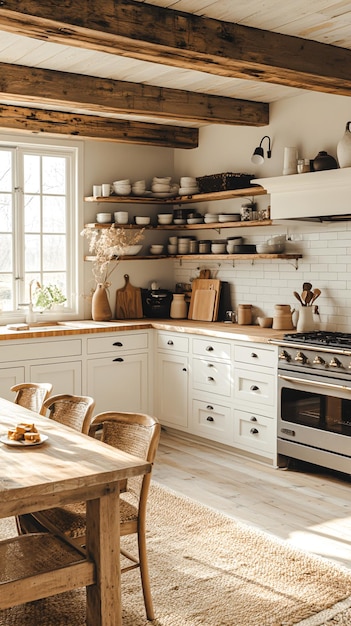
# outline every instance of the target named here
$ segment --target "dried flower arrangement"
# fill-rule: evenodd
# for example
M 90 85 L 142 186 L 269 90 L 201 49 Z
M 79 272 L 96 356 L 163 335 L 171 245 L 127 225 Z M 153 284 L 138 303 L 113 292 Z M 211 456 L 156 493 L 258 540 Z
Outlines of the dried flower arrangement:
M 133 231 L 122 228 L 115 228 L 114 224 L 107 229 L 99 229 L 85 228 L 80 234 L 88 239 L 89 246 L 89 250 L 94 256 L 92 267 L 92 271 L 96 282 L 101 284 L 108 288 L 111 284 L 109 280 L 112 273 L 117 266 L 121 256 L 127 253 L 127 248 L 138 244 L 143 240 L 144 234 L 144 229 L 137 230 Z

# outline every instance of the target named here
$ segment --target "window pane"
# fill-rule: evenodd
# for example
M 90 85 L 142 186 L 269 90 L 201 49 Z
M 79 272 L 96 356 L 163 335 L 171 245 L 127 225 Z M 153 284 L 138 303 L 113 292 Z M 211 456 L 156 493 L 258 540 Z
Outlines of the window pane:
M 64 235 L 43 235 L 43 272 L 51 270 L 62 271 L 66 270 L 66 239 Z
M 0 272 L 8 272 L 12 271 L 12 239 L 11 235 L 0 234 Z
M 2 150 L 0 150 L 0 190 L 3 191 L 11 192 L 13 188 L 12 179 L 12 163 L 11 152 Z
M 13 296 L 12 285 L 12 274 L 6 275 L 0 275 L 0 309 L 4 311 L 12 311 L 14 308 Z
M 0 231 L 5 232 L 12 232 L 12 195 L 6 194 L 0 194 Z
M 25 235 L 25 268 L 27 272 L 30 271 L 35 272 L 40 271 L 40 235 Z
M 24 200 L 24 228 L 25 232 L 40 232 L 40 196 L 25 195 Z
M 52 194 L 65 194 L 66 190 L 65 181 L 65 175 L 66 163 L 64 158 L 54 157 L 48 157 L 44 156 L 42 161 L 43 163 L 42 169 L 43 185 L 43 193 Z
M 24 193 L 40 193 L 40 156 L 32 155 L 24 155 Z
M 60 233 L 66 232 L 66 214 L 65 207 L 66 205 L 65 198 L 54 196 L 43 196 L 43 232 Z

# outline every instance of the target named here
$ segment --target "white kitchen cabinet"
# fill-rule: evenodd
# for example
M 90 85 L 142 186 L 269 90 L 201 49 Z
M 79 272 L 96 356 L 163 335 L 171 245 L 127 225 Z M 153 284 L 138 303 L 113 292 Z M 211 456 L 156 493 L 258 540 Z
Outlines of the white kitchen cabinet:
M 14 393 L 10 391 L 10 387 L 25 381 L 25 371 L 24 367 L 20 366 L 19 367 L 13 366 L 6 367 L 0 366 L 0 396 L 8 400 L 13 401 L 15 397 Z
M 93 397 L 96 403 L 95 413 L 115 410 L 137 412 L 149 412 L 150 407 L 149 388 L 149 377 L 151 380 L 151 372 L 149 372 L 149 332 L 136 332 L 130 331 L 126 333 L 116 333 L 112 335 L 99 337 L 95 336 L 87 339 L 86 381 L 85 386 L 85 393 Z
M 155 414 L 162 424 L 181 430 L 188 430 L 188 392 L 189 370 L 189 337 L 181 334 L 169 333 L 158 331 L 156 338 L 156 351 L 155 360 L 156 364 L 155 373 L 155 387 L 154 391 L 155 403 Z
M 231 445 L 233 438 L 232 400 L 232 366 L 233 342 L 208 338 L 192 337 L 191 391 L 191 406 L 189 420 L 189 427 L 192 433 L 213 441 L 224 443 Z
M 235 346 L 234 377 L 233 440 L 235 447 L 265 456 L 275 461 L 276 457 L 277 382 L 277 350 L 275 346 L 238 342 Z
M 82 385 L 82 342 L 80 338 L 65 337 L 55 338 L 45 337 L 36 339 L 5 341 L 1 343 L 0 370 L 0 395 L 5 398 L 13 400 L 14 396 L 9 390 L 12 385 L 24 382 L 50 382 L 53 386 L 52 394 L 64 393 L 81 394 Z

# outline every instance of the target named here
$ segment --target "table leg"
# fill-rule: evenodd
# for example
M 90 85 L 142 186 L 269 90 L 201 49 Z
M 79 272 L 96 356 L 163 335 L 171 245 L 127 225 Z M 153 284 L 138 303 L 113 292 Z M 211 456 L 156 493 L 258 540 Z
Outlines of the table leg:
M 121 593 L 120 550 L 119 493 L 118 489 L 98 499 L 87 501 L 87 523 L 86 540 L 87 556 L 95 561 L 97 583 L 87 587 L 87 626 L 122 626 Z

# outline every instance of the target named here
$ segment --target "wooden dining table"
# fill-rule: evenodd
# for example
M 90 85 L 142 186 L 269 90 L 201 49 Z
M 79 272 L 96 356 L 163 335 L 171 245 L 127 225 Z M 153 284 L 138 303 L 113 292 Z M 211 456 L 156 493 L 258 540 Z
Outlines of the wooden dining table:
M 39 535 L 40 546 L 51 541 L 54 553 L 62 554 L 67 548 L 70 555 L 67 564 L 51 559 L 49 550 L 46 565 L 43 558 L 31 568 L 31 556 L 36 557 L 29 542 L 38 540 L 38 536 L 16 536 L 0 543 L 5 546 L 0 563 L 0 582 L 0 610 L 80 587 L 86 586 L 86 626 L 122 626 L 121 600 L 119 499 L 120 488 L 129 477 L 145 474 L 152 470 L 150 464 L 139 458 L 130 455 L 4 399 L 0 398 L 0 519 L 86 500 L 86 551 L 72 558 L 72 546 L 65 546 L 62 540 L 46 533 L 42 542 Z M 12 444 L 7 440 L 7 431 L 22 422 L 34 424 L 45 440 L 38 445 Z M 13 546 L 24 553 L 28 564 L 28 575 L 16 574 L 15 580 L 9 579 L 4 554 L 9 555 Z M 28 542 L 29 550 L 23 549 L 23 539 Z

